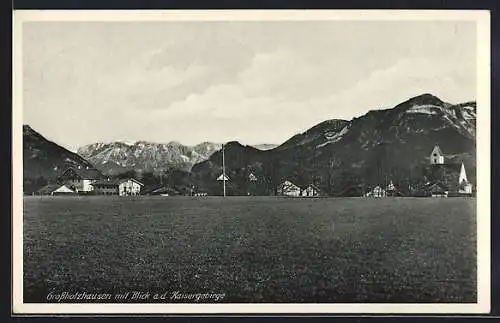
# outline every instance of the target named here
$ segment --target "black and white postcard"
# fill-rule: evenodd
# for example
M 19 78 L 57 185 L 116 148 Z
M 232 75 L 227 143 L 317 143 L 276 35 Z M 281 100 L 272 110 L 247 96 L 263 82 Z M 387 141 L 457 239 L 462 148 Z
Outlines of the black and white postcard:
M 14 11 L 13 94 L 13 309 L 15 313 L 367 313 L 488 313 L 490 305 L 490 22 L 489 11 L 280 10 L 269 11 Z

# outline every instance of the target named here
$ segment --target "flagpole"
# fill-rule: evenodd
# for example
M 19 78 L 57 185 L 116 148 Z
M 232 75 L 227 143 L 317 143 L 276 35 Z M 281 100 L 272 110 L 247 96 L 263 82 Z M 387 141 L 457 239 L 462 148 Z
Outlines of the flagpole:
M 223 195 L 225 198 L 226 194 L 226 186 L 225 181 L 226 183 L 225 166 L 225 161 L 224 150 L 224 146 L 222 143 L 222 157 L 223 175 Z

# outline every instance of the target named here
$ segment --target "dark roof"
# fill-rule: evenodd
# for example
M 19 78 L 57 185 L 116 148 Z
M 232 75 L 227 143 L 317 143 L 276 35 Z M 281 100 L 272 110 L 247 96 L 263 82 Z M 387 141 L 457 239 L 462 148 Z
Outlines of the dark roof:
M 310 187 L 314 189 L 315 190 L 319 191 L 320 190 L 317 186 L 313 184 L 310 184 L 306 186 L 305 189 L 309 188 Z
M 112 179 L 106 180 L 108 179 L 102 179 L 92 183 L 92 185 L 97 186 L 117 186 L 124 182 L 128 181 L 129 180 L 133 181 L 141 185 L 145 185 L 144 184 L 137 180 L 133 178 L 122 178 L 124 179 L 114 178 L 116 179 Z
M 67 169 L 66 169 L 60 177 L 64 178 L 66 173 L 70 172 L 74 172 L 79 178 L 84 179 L 100 179 L 104 178 L 104 175 L 98 170 L 94 168 L 83 168 L 71 167 Z
M 447 189 L 443 184 L 439 183 L 433 183 L 429 185 L 427 189 L 431 192 L 443 192 Z
M 118 178 L 117 183 L 120 184 L 129 180 L 133 181 L 137 183 L 142 186 L 144 186 L 144 184 L 138 180 L 133 178 L 122 178 L 124 179 L 119 179 Z
M 119 184 L 117 179 L 112 179 L 108 180 L 106 179 L 102 179 L 97 181 L 91 184 L 94 186 L 118 186 Z
M 174 195 L 179 193 L 179 192 L 171 188 L 167 187 L 160 187 L 151 191 L 150 193 L 154 195 L 155 194 L 163 194 L 167 193 L 171 195 Z

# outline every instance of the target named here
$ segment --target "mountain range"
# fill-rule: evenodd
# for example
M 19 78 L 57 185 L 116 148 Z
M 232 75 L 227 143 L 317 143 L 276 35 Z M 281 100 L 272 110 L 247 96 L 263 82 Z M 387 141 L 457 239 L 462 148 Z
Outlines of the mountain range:
M 226 171 L 230 179 L 228 186 L 229 194 L 246 194 L 248 187 L 248 176 L 251 172 L 259 179 L 256 184 L 259 194 L 273 194 L 281 181 L 288 179 L 299 185 L 314 183 L 324 191 L 334 195 L 359 194 L 360 187 L 380 184 L 389 179 L 402 186 L 406 186 L 413 181 L 424 179 L 429 162 L 428 157 L 435 144 L 439 145 L 445 155 L 447 163 L 454 164 L 464 162 L 469 178 L 475 180 L 476 103 L 472 101 L 458 104 L 447 103 L 430 94 L 423 94 L 386 109 L 370 111 L 364 115 L 350 120 L 329 119 L 291 138 L 280 145 L 248 146 L 235 141 L 225 144 Z M 110 143 L 97 143 L 80 148 L 77 155 L 49 141 L 29 127 L 23 125 L 25 185 L 40 177 L 52 178 L 62 167 L 70 165 L 92 165 L 104 172 L 112 175 L 127 171 L 161 173 L 173 169 L 182 171 L 176 175 L 184 183 L 188 182 L 212 194 L 220 194 L 220 183 L 215 180 L 222 171 L 221 145 L 207 142 L 194 146 L 185 146 L 176 142 L 161 144 L 140 141 L 133 143 L 116 142 Z
M 133 170 L 141 173 L 148 172 L 156 174 L 161 174 L 173 169 L 185 171 L 190 171 L 193 165 L 208 159 L 214 152 L 222 148 L 220 143 L 204 142 L 194 146 L 187 146 L 175 141 L 164 144 L 144 141 L 130 142 L 125 142 L 117 141 L 108 143 L 96 143 L 84 146 L 77 150 L 77 154 L 83 157 L 93 164 L 98 169 L 104 173 L 112 176 L 125 172 Z M 266 150 L 271 149 L 277 146 L 272 144 L 262 144 L 253 146 L 260 150 Z
M 221 148 L 221 144 L 206 142 L 193 146 L 186 146 L 174 141 L 165 144 L 142 141 L 138 141 L 134 143 L 115 142 L 107 143 L 96 143 L 85 146 L 78 149 L 77 153 L 89 161 L 104 173 L 111 175 L 115 175 L 126 171 L 133 170 L 140 172 L 150 172 L 159 174 L 173 168 L 176 169 L 189 171 L 193 165 L 207 159 L 213 153 Z

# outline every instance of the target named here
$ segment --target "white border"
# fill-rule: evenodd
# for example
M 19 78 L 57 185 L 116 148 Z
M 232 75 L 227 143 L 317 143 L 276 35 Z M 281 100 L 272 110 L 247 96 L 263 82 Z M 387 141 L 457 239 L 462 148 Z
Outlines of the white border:
M 12 308 L 14 314 L 113 314 L 128 313 L 165 314 L 282 313 L 391 313 L 396 314 L 441 313 L 456 314 L 489 313 L 490 307 L 490 135 L 490 12 L 485 10 L 397 10 L 280 10 L 276 11 L 248 10 L 193 10 L 185 11 L 139 10 L 93 11 L 89 10 L 69 11 L 57 11 L 31 10 L 29 11 L 14 11 L 13 16 L 13 156 L 13 225 L 12 230 L 13 242 L 12 259 L 13 263 Z M 263 21 L 353 20 L 378 21 L 382 20 L 405 21 L 475 21 L 477 25 L 477 175 L 478 182 L 477 199 L 478 300 L 477 304 L 224 304 L 25 304 L 22 297 L 23 285 L 22 239 L 23 235 L 22 207 L 23 203 L 22 190 L 22 93 L 22 23 L 28 21 L 168 21 Z

